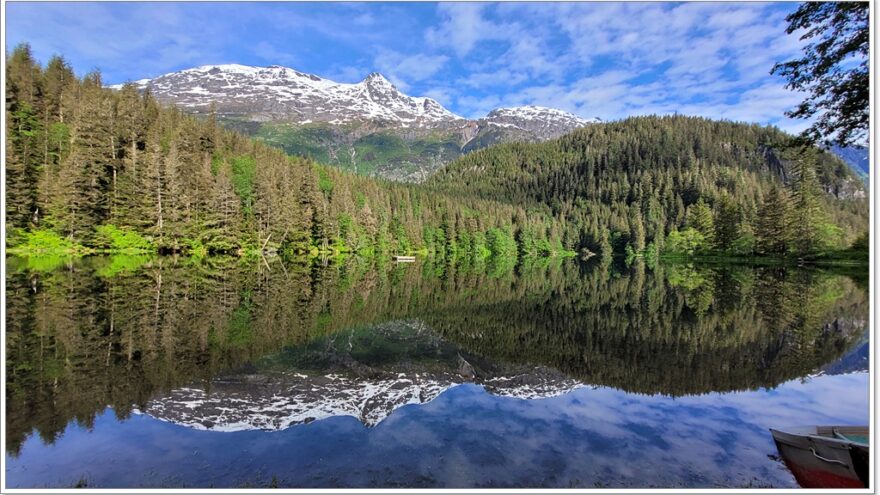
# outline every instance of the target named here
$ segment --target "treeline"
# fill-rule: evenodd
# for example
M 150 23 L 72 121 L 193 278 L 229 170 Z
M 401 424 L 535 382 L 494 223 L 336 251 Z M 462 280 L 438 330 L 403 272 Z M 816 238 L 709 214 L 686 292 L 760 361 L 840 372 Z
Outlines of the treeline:
M 603 252 L 699 254 L 811 256 L 845 249 L 854 244 L 867 254 L 868 206 L 864 185 L 842 161 L 821 149 L 800 146 L 795 139 L 775 128 L 681 116 L 665 117 L 648 116 L 585 127 L 556 140 L 534 144 L 507 144 L 471 153 L 438 172 L 428 183 L 435 191 L 465 197 L 482 197 L 543 208 L 547 215 L 563 218 L 568 229 L 563 234 L 563 244 Z
M 482 198 L 455 199 L 417 187 L 363 178 L 281 153 L 275 149 L 222 128 L 213 117 L 197 119 L 172 108 L 162 108 L 148 91 L 140 94 L 132 85 L 115 92 L 104 87 L 99 73 L 90 73 L 79 79 L 63 58 L 53 57 L 44 68 L 33 57 L 27 44 L 17 47 L 7 58 L 6 118 L 7 122 L 7 244 L 12 252 L 90 252 L 95 250 L 181 252 L 202 256 L 211 253 L 234 253 L 257 256 L 266 252 L 300 253 L 319 252 L 403 253 L 419 251 L 443 258 L 545 255 L 562 251 L 563 220 L 516 205 Z

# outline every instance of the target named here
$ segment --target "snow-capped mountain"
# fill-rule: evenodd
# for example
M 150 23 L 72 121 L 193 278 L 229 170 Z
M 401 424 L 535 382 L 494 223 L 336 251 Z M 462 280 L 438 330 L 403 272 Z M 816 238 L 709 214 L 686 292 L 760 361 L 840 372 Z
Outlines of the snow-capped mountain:
M 137 81 L 138 87 L 149 87 L 158 100 L 173 103 L 181 107 L 196 111 L 208 111 L 214 104 L 218 113 L 228 116 L 240 116 L 259 121 L 280 120 L 303 123 L 318 121 L 339 124 L 365 120 L 392 123 L 404 127 L 429 127 L 463 119 L 449 111 L 433 99 L 410 97 L 402 93 L 380 73 L 373 73 L 357 84 L 338 83 L 315 75 L 280 66 L 258 67 L 229 64 L 203 66 L 163 75 L 156 78 Z
M 483 120 L 490 125 L 502 127 L 516 127 L 545 139 L 559 136 L 579 127 L 601 122 L 599 118 L 583 119 L 571 113 L 556 109 L 531 105 L 517 107 L 493 109 Z
M 281 66 L 257 67 L 233 64 L 201 66 L 133 82 L 140 89 L 148 88 L 160 102 L 172 104 L 192 113 L 203 114 L 213 110 L 226 125 L 255 136 L 284 149 L 290 154 L 307 155 L 319 161 L 364 174 L 409 181 L 422 180 L 439 167 L 465 153 L 498 143 L 512 141 L 538 141 L 555 138 L 600 119 L 584 119 L 565 111 L 537 106 L 526 106 L 495 109 L 481 119 L 469 120 L 453 113 L 431 98 L 407 96 L 379 73 L 372 73 L 359 83 L 341 83 Z

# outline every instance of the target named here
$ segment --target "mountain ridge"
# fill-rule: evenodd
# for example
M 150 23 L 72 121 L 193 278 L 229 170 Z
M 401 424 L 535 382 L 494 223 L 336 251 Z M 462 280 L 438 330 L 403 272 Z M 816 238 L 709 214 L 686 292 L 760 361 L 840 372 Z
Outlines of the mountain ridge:
M 384 97 L 397 95 L 416 103 L 424 109 L 433 109 L 435 113 L 426 113 L 427 122 L 419 122 L 423 125 L 445 121 L 472 121 L 483 120 L 492 121 L 498 118 L 518 118 L 529 121 L 543 120 L 551 116 L 578 126 L 601 122 L 599 118 L 583 118 L 564 110 L 537 105 L 525 105 L 495 108 L 481 118 L 468 118 L 458 115 L 444 107 L 433 98 L 408 96 L 403 93 L 380 72 L 371 72 L 359 83 L 342 83 L 280 65 L 271 65 L 264 67 L 235 64 L 209 64 L 172 72 L 152 78 L 146 78 L 107 86 L 112 89 L 120 89 L 127 84 L 133 84 L 140 89 L 150 88 L 158 99 L 169 99 L 173 96 L 188 95 L 197 101 L 177 102 L 185 107 L 198 107 L 205 103 L 198 101 L 200 96 L 210 96 L 209 88 L 180 89 L 174 85 L 201 83 L 207 80 L 217 82 L 221 79 L 228 83 L 226 89 L 239 89 L 229 77 L 243 76 L 262 82 L 262 86 L 280 86 L 283 82 L 296 87 L 327 90 L 334 89 L 343 92 L 350 92 L 379 104 Z M 279 90 L 278 96 L 286 96 L 287 91 Z M 396 120 L 407 122 L 398 115 Z
M 496 108 L 480 119 L 469 119 L 454 113 L 432 98 L 407 96 L 379 72 L 372 72 L 358 83 L 342 83 L 279 65 L 260 67 L 235 64 L 199 66 L 131 82 L 140 90 L 149 89 L 159 102 L 174 104 L 190 113 L 201 114 L 215 113 L 221 123 L 270 143 L 293 155 L 305 156 L 357 173 L 411 182 L 423 180 L 441 166 L 471 151 L 504 142 L 537 142 L 558 137 L 578 128 L 600 122 L 598 118 L 586 119 L 562 110 L 534 105 Z M 107 87 L 121 89 L 124 83 Z
M 415 98 L 404 95 L 380 73 L 373 72 L 357 84 L 339 83 L 316 75 L 277 65 L 259 67 L 236 64 L 205 65 L 161 75 L 155 78 L 138 80 L 135 84 L 142 89 L 149 87 L 160 101 L 167 100 L 187 109 L 199 112 L 208 111 L 214 103 L 219 114 L 248 116 L 260 120 L 277 118 L 327 122 L 339 124 L 351 122 L 358 116 L 397 123 L 403 126 L 427 127 L 448 121 L 463 120 L 432 99 L 424 97 Z M 119 89 L 124 85 L 111 85 L 112 89 Z
M 193 113 L 208 113 L 215 105 L 220 119 L 232 127 L 279 146 L 291 154 L 306 156 L 359 173 L 406 181 L 421 181 L 441 166 L 464 154 L 493 145 L 512 141 L 535 142 L 556 138 L 580 127 L 602 122 L 599 117 L 586 118 L 558 109 L 534 105 L 495 108 L 482 117 L 467 118 L 454 113 L 430 97 L 414 97 L 404 94 L 380 72 L 371 72 L 358 83 L 342 83 L 281 65 L 253 66 L 232 63 L 203 65 L 129 82 L 141 90 L 149 87 L 160 101 L 175 104 Z M 440 141 L 446 141 L 447 149 L 440 152 L 392 153 L 390 163 L 372 163 L 363 168 L 356 158 L 367 154 L 358 139 L 379 134 L 391 134 L 419 147 L 440 134 Z M 843 148 L 835 146 L 829 149 L 857 172 L 868 182 L 868 149 L 859 146 Z M 107 86 L 118 90 L 128 83 Z M 277 139 L 280 132 L 287 139 Z

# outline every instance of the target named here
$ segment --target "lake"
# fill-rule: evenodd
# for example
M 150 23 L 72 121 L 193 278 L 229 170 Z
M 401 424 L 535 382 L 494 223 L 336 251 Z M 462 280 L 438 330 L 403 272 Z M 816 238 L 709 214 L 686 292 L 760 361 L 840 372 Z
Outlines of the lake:
M 714 264 L 581 262 L 573 260 L 455 264 L 349 259 L 330 263 L 269 261 L 247 264 L 231 259 L 118 256 L 66 260 L 58 258 L 7 259 L 7 351 L 6 479 L 7 487 L 564 487 L 793 487 L 797 482 L 779 458 L 768 428 L 808 424 L 868 424 L 869 415 L 869 308 L 867 268 L 840 270 Z

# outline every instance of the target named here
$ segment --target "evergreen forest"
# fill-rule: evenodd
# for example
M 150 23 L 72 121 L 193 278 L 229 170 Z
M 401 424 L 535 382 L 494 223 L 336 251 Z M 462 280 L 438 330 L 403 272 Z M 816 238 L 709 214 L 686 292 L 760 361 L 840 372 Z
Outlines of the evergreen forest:
M 265 256 L 418 254 L 439 259 L 509 259 L 577 254 L 627 257 L 708 256 L 868 259 L 868 203 L 865 185 L 842 161 L 822 149 L 804 145 L 776 128 L 682 116 L 647 116 L 588 126 L 555 140 L 534 144 L 503 144 L 462 156 L 421 184 L 403 184 L 354 175 L 272 147 L 220 126 L 215 115 L 200 119 L 158 104 L 148 91 L 140 92 L 131 85 L 118 90 L 106 89 L 97 71 L 78 78 L 66 60 L 56 56 L 42 66 L 25 44 L 7 56 L 6 117 L 6 247 L 16 254 L 181 253 L 197 257 L 227 253 L 257 260 Z

